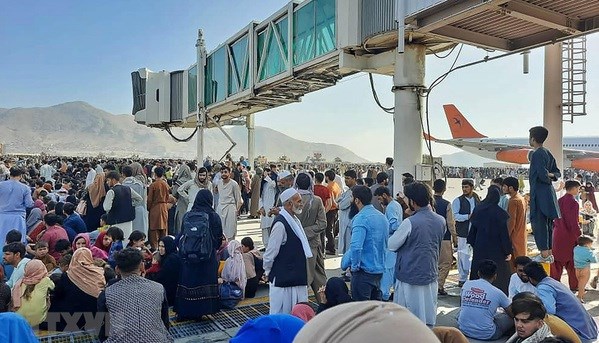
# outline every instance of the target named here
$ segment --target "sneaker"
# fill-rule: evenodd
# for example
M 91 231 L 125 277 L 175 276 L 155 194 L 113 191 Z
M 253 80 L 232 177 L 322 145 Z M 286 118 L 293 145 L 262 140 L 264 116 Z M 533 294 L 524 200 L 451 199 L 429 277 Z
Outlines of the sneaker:
M 543 257 L 542 254 L 537 254 L 539 255 L 535 256 L 532 260 L 536 262 L 543 263 L 553 263 L 555 260 L 553 255 L 548 255 L 547 257 Z
M 590 283 L 591 287 L 594 289 L 598 288 L 597 287 L 598 280 L 598 276 L 595 276 Z

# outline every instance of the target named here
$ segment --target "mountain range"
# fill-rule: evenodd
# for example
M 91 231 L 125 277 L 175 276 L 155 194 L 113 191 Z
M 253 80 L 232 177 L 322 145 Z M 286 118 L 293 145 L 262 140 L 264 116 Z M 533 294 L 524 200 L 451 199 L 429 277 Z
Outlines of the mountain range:
M 106 156 L 125 157 L 137 156 L 141 157 L 194 159 L 196 154 L 196 139 L 183 143 L 176 142 L 163 130 L 147 127 L 136 123 L 132 115 L 115 115 L 94 107 L 86 102 L 77 101 L 46 107 L 0 109 L 0 143 L 4 143 L 4 152 L 12 154 L 38 154 L 43 152 L 50 155 L 96 156 L 102 154 Z M 270 161 L 275 160 L 284 155 L 292 161 L 303 161 L 318 151 L 326 161 L 332 161 L 336 158 L 349 162 L 365 163 L 370 162 L 339 145 L 301 141 L 288 136 L 278 131 L 264 127 L 255 127 L 255 155 L 263 155 Z M 231 145 L 219 129 L 206 129 L 205 134 L 205 155 L 219 159 Z M 247 129 L 242 126 L 232 126 L 225 129 L 237 144 L 230 154 L 234 156 L 247 156 Z M 188 136 L 192 130 L 174 129 L 173 133 L 181 137 Z

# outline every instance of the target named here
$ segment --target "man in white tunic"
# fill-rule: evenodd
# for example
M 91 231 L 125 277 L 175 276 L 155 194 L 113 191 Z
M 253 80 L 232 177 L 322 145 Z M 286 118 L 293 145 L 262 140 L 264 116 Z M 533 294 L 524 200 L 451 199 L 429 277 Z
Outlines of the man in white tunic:
M 296 189 L 290 188 L 280 194 L 280 199 L 283 204 L 283 208 L 275 218 L 269 239 L 269 243 L 264 255 L 263 266 L 269 281 L 270 314 L 285 313 L 289 314 L 296 303 L 308 301 L 307 277 L 307 259 L 313 256 L 305 233 L 299 220 L 295 214 L 301 214 L 303 209 L 302 198 Z
M 223 231 L 228 241 L 235 239 L 237 231 L 237 214 L 243 203 L 239 184 L 230 178 L 231 172 L 230 167 L 226 166 L 221 169 L 221 179 L 215 185 L 215 193 L 219 193 L 219 201 L 216 212 L 218 213 L 221 218 Z
M 267 247 L 269 236 L 270 228 L 273 222 L 274 216 L 269 216 L 268 214 L 275 205 L 277 189 L 276 180 L 276 170 L 272 170 L 269 172 L 264 174 L 263 180 L 261 182 L 261 189 L 259 201 L 260 225 L 262 233 L 262 240 L 266 248 Z
M 405 186 L 405 194 L 408 199 L 408 203 L 414 213 L 401 223 L 399 227 L 389 239 L 388 246 L 389 250 L 398 252 L 395 268 L 395 287 L 394 302 L 405 307 L 428 326 L 434 327 L 436 320 L 438 282 L 438 266 L 439 252 L 446 226 L 445 219 L 433 211 L 430 205 L 433 198 L 432 191 L 428 185 L 420 182 L 415 182 Z

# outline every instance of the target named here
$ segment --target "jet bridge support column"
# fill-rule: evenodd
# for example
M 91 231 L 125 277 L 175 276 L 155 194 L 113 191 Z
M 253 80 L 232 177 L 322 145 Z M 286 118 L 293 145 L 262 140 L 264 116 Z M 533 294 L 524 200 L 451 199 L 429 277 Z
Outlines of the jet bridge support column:
M 423 138 L 421 120 L 423 108 L 420 93 L 424 87 L 425 65 L 425 45 L 406 45 L 404 53 L 396 53 L 395 62 L 395 70 L 393 80 L 393 90 L 395 97 L 394 124 L 394 187 L 393 194 L 397 193 L 402 187 L 402 174 L 408 172 L 416 176 L 416 165 L 422 163 L 422 148 Z
M 563 172 L 564 165 L 563 152 L 563 129 L 562 106 L 562 44 L 559 43 L 545 46 L 544 71 L 544 95 L 543 118 L 543 126 L 549 130 L 549 136 L 545 143 L 545 147 L 551 151 L 556 160 L 558 168 Z
M 254 169 L 255 149 L 255 117 L 254 119 L 255 114 L 249 114 L 246 118 L 246 124 L 248 135 L 248 157 L 247 155 L 249 165 Z

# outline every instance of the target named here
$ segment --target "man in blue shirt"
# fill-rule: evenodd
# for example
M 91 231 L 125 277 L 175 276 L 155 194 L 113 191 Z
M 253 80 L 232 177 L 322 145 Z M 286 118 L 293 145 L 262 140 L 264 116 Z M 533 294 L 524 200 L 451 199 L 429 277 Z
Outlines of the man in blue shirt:
M 390 189 L 386 187 L 380 187 L 375 190 L 374 194 L 378 199 L 379 203 L 383 206 L 385 216 L 389 222 L 389 238 L 397 230 L 403 219 L 403 210 L 401 206 L 391 195 Z M 396 259 L 396 254 L 394 251 L 386 250 L 385 269 L 381 282 L 382 299 L 387 302 L 391 296 L 390 291 L 395 281 L 394 270 Z
M 25 236 L 27 227 L 25 219 L 26 215 L 26 209 L 34 206 L 30 188 L 21 182 L 21 178 L 23 173 L 22 169 L 13 166 L 10 170 L 10 179 L 5 181 L 0 182 L 0 247 L 4 246 L 6 234 L 11 230 L 15 229 L 22 233 L 23 240 Z
M 381 300 L 380 282 L 385 268 L 385 255 L 387 248 L 387 242 L 389 223 L 386 217 L 372 205 L 372 192 L 368 187 L 359 185 L 352 188 L 353 202 L 352 206 L 359 212 L 353 217 L 351 240 L 349 250 L 344 254 L 341 263 L 341 270 L 350 268 L 352 276 L 351 281 L 352 298 L 357 301 L 368 300 Z
M 510 301 L 506 295 L 499 289 L 491 284 L 497 276 L 497 265 L 492 260 L 484 260 L 480 262 L 478 273 L 480 279 L 468 281 L 463 285 L 461 293 L 461 307 L 458 319 L 458 328 L 468 337 L 480 340 L 497 340 L 505 334 L 514 326 L 514 322 L 508 314 L 504 313 L 498 313 L 497 310 L 500 306 L 505 309 L 507 313 L 510 313 Z
M 82 219 L 79 214 L 75 212 L 75 205 L 71 203 L 67 202 L 64 206 L 63 210 L 67 217 L 63 223 L 63 227 L 67 230 L 67 228 L 71 229 L 75 234 L 86 233 L 87 229 L 85 223 Z M 72 241 L 74 238 L 68 237 Z M 124 237 L 127 238 L 129 237 Z
M 12 290 L 20 279 L 24 277 L 25 268 L 26 264 L 31 260 L 29 258 L 25 258 L 25 245 L 19 242 L 14 242 L 16 243 L 11 243 L 3 247 L 3 262 L 12 265 L 14 269 L 10 278 L 6 283 Z
M 537 288 L 538 296 L 542 301 L 548 313 L 557 316 L 566 322 L 579 336 L 583 342 L 594 342 L 598 336 L 597 326 L 594 320 L 589 314 L 578 299 L 574 295 L 565 285 L 560 282 L 548 277 L 542 265 L 537 262 L 531 262 L 525 266 L 524 271 L 528 278 L 530 283 Z

